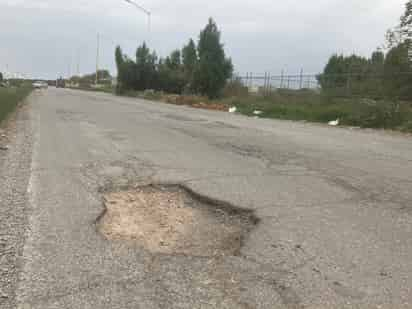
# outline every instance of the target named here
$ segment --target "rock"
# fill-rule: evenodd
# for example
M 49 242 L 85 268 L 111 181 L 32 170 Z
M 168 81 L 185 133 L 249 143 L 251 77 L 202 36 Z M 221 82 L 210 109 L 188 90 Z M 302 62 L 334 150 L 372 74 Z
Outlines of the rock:
M 1 150 L 5 151 L 9 149 L 9 147 L 7 146 L 0 146 L 0 150 Z

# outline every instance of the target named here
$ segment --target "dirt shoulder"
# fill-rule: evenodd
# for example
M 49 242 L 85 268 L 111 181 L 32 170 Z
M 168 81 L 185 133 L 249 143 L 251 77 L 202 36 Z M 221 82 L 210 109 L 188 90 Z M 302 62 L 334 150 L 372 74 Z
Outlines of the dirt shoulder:
M 1 137 L 0 142 L 1 147 L 7 145 L 4 150 L 0 150 L 0 194 L 0 308 L 14 308 L 16 305 L 15 292 L 18 280 L 20 265 L 20 259 L 23 248 L 28 215 L 28 202 L 27 189 L 29 180 L 32 149 L 32 131 L 28 106 L 21 106 L 3 122 L 0 128 Z

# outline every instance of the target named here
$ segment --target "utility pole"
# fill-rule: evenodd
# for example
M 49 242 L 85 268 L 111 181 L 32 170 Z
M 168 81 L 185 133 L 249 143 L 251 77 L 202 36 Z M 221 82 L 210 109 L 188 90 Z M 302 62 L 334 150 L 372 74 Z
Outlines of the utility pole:
M 99 57 L 100 41 L 100 36 L 98 32 L 97 37 L 97 46 L 96 63 L 96 74 L 95 83 L 97 86 L 98 82 L 98 78 L 99 66 Z
M 68 69 L 68 80 L 70 80 L 71 76 L 71 62 L 72 60 L 70 56 L 69 60 Z
M 80 77 L 80 48 L 77 53 L 77 76 Z
M 147 15 L 148 19 L 148 29 L 149 37 L 148 41 L 150 41 L 151 25 L 151 12 L 138 4 L 135 2 L 131 0 L 125 0 L 125 1 L 134 6 L 141 11 Z

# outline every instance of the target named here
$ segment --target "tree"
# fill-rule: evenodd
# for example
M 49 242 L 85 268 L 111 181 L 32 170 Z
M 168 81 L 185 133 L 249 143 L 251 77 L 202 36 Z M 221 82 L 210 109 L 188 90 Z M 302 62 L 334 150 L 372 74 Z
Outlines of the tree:
M 141 46 L 137 48 L 136 55 L 136 77 L 137 79 L 135 89 L 140 90 L 153 89 L 153 83 L 155 79 L 156 72 L 156 68 L 157 56 L 155 52 L 151 53 L 149 48 L 147 47 L 145 41 Z
M 194 73 L 194 86 L 199 93 L 207 96 L 210 98 L 214 98 L 218 97 L 225 86 L 233 71 L 233 67 L 231 59 L 226 58 L 223 46 L 220 41 L 221 35 L 216 24 L 212 18 L 210 18 L 208 23 L 204 29 L 200 33 L 198 45 L 198 53 L 199 61 Z
M 377 50 L 372 53 L 371 60 L 372 65 L 380 66 L 384 64 L 385 55 L 384 54 L 381 50 Z
M 395 27 L 395 28 L 387 30 L 386 34 L 385 35 L 385 42 L 384 46 L 385 50 L 388 50 L 402 43 L 403 38 L 402 36 L 402 32 L 400 26 Z
M 117 70 L 117 78 L 116 93 L 121 93 L 124 91 L 125 85 L 125 78 L 126 80 L 125 71 L 125 63 L 122 51 L 120 47 L 121 46 L 117 46 L 115 52 L 115 59 Z
M 412 37 L 412 0 L 409 0 L 405 5 L 405 11 L 401 18 L 400 28 L 403 36 L 405 40 L 411 39 Z
M 3 75 L 0 71 L 0 82 L 4 81 L 3 80 Z
M 410 63 L 408 57 L 409 46 L 405 42 L 397 46 L 392 48 L 387 54 L 385 60 L 384 67 L 384 71 L 385 89 L 388 95 L 398 97 L 405 98 L 409 99 L 412 98 L 412 75 L 408 72 L 410 72 Z
M 174 70 L 180 70 L 181 68 L 181 55 L 180 50 L 175 50 L 166 58 L 165 63 L 167 65 L 169 69 Z
M 183 69 L 190 88 L 192 87 L 190 86 L 193 82 L 193 74 L 195 70 L 198 61 L 197 56 L 196 46 L 193 40 L 191 39 L 190 39 L 187 45 L 183 47 L 182 52 Z
M 220 39 L 220 34 L 214 21 L 210 19 L 208 24 L 204 30 L 200 34 L 198 51 L 193 40 L 189 40 L 188 44 L 181 49 L 174 50 L 171 54 L 164 59 L 159 59 L 154 51 L 152 53 L 145 43 L 137 48 L 135 62 L 122 53 L 120 47 L 116 47 L 115 57 L 118 74 L 117 92 L 121 92 L 127 90 L 142 90 L 151 89 L 180 94 L 186 90 L 206 95 L 212 98 L 220 95 L 227 81 L 232 76 L 233 66 L 231 60 L 226 57 Z

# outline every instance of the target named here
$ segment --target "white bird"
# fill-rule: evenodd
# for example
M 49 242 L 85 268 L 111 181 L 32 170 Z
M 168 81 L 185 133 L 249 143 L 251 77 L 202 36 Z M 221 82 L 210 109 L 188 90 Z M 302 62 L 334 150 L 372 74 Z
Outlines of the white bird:
M 229 109 L 229 113 L 234 113 L 238 110 L 237 109 L 236 107 L 232 107 L 230 108 Z
M 340 120 L 338 119 L 334 121 L 330 121 L 328 124 L 331 126 L 338 126 L 340 122 Z

